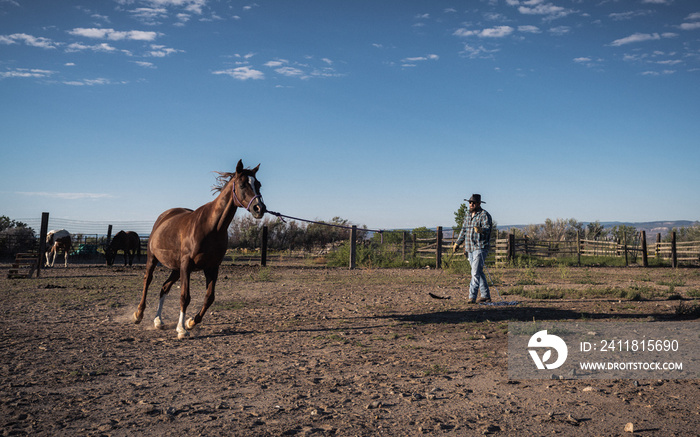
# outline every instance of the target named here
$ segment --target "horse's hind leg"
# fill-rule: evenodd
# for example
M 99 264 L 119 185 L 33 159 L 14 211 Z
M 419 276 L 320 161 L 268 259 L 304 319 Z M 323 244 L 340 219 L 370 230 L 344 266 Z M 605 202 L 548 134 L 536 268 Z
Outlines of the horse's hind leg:
M 204 303 L 200 311 L 195 317 L 188 320 L 186 324 L 186 328 L 191 330 L 202 321 L 204 315 L 215 299 L 215 287 L 218 276 L 218 268 L 216 268 L 204 271 L 207 285 L 207 291 Z
M 161 289 L 158 307 L 156 312 L 156 316 L 154 320 L 154 326 L 158 329 L 162 329 L 163 325 L 161 316 L 162 310 L 164 304 L 165 298 L 169 292 L 174 283 L 178 281 L 180 276 L 180 271 L 176 269 L 177 270 L 172 270 L 167 280 L 163 284 Z
M 153 278 L 153 273 L 159 261 L 149 252 L 147 256 L 146 272 L 144 276 L 144 284 L 143 288 L 142 297 L 138 307 L 136 311 L 133 316 L 135 324 L 137 324 L 141 322 L 146 305 L 146 300 L 148 288 Z

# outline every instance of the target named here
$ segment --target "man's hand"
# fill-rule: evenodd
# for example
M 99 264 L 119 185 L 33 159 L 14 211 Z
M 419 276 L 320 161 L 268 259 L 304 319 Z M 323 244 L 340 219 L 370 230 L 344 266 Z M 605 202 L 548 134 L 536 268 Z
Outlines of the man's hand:
M 475 233 L 481 234 L 480 233 L 482 232 L 482 228 L 480 227 L 475 226 L 473 229 Z
M 455 243 L 452 248 L 452 251 L 455 252 L 458 250 L 459 246 L 459 244 Z

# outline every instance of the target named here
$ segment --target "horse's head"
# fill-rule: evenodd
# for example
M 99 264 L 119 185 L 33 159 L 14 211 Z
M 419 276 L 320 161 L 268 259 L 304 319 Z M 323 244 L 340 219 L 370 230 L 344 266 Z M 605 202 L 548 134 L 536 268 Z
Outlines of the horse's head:
M 266 211 L 266 207 L 264 203 L 260 192 L 261 184 L 255 177 L 260 165 L 257 166 L 253 169 L 244 169 L 242 160 L 239 160 L 232 182 L 232 192 L 235 204 L 246 209 L 257 219 L 261 219 L 264 215 Z

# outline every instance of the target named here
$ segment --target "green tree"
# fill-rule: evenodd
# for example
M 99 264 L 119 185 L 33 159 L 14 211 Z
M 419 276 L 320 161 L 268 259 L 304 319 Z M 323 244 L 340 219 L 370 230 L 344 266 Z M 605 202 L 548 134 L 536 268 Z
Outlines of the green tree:
M 598 221 L 594 221 L 596 222 L 591 222 L 587 224 L 586 231 L 586 238 L 589 240 L 597 240 L 603 238 L 607 233 L 603 225 Z
M 454 212 L 455 220 L 455 225 L 453 228 L 454 232 L 459 232 L 463 225 L 466 217 L 469 210 L 467 204 L 463 203 L 459 206 L 457 211 Z
M 696 223 L 688 227 L 672 228 L 672 232 L 676 232 L 676 241 L 700 241 L 700 222 L 696 222 Z M 672 234 L 670 233 L 664 237 L 664 241 L 670 242 L 672 238 Z
M 429 229 L 425 227 L 420 227 L 413 229 L 412 233 L 417 237 L 415 238 L 436 238 L 437 234 L 437 232 Z

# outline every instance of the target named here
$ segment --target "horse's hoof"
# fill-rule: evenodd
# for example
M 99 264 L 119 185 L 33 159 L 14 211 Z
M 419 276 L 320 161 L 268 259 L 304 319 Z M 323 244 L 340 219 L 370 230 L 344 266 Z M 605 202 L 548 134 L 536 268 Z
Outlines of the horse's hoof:
M 163 329 L 163 325 L 162 321 L 159 317 L 154 319 L 154 327 L 157 329 Z
M 136 311 L 133 315 L 133 319 L 135 324 L 139 324 L 141 322 L 143 315 L 144 314 L 140 314 L 137 312 Z
M 189 332 L 178 332 L 178 339 L 180 340 L 188 338 L 190 336 Z
M 188 330 L 192 330 L 195 326 L 196 324 L 193 318 L 189 318 L 186 322 L 185 326 Z

